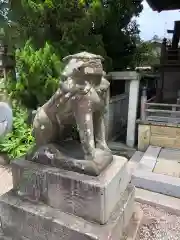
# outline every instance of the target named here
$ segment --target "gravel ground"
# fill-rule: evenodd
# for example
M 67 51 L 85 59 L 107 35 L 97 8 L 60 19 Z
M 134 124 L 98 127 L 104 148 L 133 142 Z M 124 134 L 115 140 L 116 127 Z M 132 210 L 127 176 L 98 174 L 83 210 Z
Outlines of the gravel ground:
M 173 215 L 167 212 L 160 208 L 147 205 L 143 204 L 139 204 L 144 213 L 142 224 L 139 230 L 137 235 L 136 240 L 180 240 L 180 216 Z

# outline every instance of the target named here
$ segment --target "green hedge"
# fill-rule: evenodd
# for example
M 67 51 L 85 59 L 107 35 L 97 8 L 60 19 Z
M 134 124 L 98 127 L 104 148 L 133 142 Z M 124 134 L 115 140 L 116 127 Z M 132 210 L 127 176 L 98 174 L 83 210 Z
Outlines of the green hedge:
M 31 127 L 27 123 L 28 113 L 26 109 L 21 106 L 16 102 L 13 102 L 13 115 L 14 113 L 13 120 L 13 128 L 11 132 L 4 137 L 0 139 L 0 152 L 8 154 L 8 157 L 11 159 L 17 158 L 25 154 L 34 144 L 34 139 L 32 135 L 32 131 Z
M 6 85 L 7 90 L 11 97 L 16 100 L 29 109 L 35 109 L 39 106 L 44 104 L 52 95 L 56 90 L 58 86 L 60 79 L 60 74 L 62 69 L 62 65 L 60 59 L 56 55 L 54 50 L 47 42 L 44 47 L 39 49 L 40 50 L 35 50 L 31 45 L 29 40 L 22 49 L 16 50 L 16 70 L 18 77 L 16 81 L 10 77 L 9 78 Z

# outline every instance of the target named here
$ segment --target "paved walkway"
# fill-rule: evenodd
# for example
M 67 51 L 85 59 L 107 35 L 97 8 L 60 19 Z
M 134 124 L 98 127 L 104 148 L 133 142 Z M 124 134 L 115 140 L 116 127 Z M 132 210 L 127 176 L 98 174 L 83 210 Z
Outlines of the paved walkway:
M 0 165 L 0 195 L 4 194 L 5 193 L 11 189 L 12 187 L 12 178 L 11 169 L 9 167 L 5 167 Z
M 157 158 L 157 162 L 154 168 L 153 172 L 179 178 L 180 176 L 180 150 L 178 149 L 161 149 L 161 150 L 158 157 Z
M 173 149 L 163 148 L 155 146 L 149 146 L 145 153 L 142 153 L 137 151 L 129 162 L 130 167 L 132 166 L 133 171 L 132 176 L 132 183 L 137 187 L 159 193 L 175 197 L 180 199 L 180 149 Z M 134 159 L 137 154 L 137 159 Z

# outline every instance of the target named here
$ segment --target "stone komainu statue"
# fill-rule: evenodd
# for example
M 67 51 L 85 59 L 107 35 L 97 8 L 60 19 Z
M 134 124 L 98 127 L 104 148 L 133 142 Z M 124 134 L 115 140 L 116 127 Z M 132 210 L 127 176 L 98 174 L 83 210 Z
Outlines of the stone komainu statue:
M 40 152 L 42 153 L 42 148 L 46 156 L 51 156 L 51 158 L 58 159 L 60 164 L 63 168 L 74 169 L 77 171 L 86 173 L 92 175 L 98 175 L 112 160 L 112 154 L 106 143 L 106 126 L 105 122 L 106 112 L 109 102 L 108 103 L 109 82 L 104 78 L 104 74 L 102 63 L 103 57 L 86 52 L 82 52 L 74 55 L 67 56 L 64 60 L 67 63 L 62 74 L 62 79 L 58 90 L 54 94 L 48 102 L 38 109 L 33 124 L 33 133 L 36 143 L 36 148 L 30 156 L 37 161 L 37 159 L 43 158 Z M 72 133 L 72 127 L 76 124 L 79 132 L 80 140 L 84 155 L 84 160 L 73 159 L 63 155 L 59 147 L 61 147 L 61 143 L 67 139 Z
M 13 122 L 13 114 L 12 109 L 8 103 L 2 101 L 1 103 L 0 101 L 0 138 L 5 136 L 5 135 L 11 131 Z

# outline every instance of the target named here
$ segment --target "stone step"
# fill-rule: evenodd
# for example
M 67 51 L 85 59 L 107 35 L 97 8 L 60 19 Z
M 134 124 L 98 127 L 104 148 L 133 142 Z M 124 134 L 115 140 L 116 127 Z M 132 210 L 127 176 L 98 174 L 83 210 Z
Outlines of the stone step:
M 140 188 L 155 192 L 166 195 L 174 197 L 180 198 L 180 178 L 177 178 L 161 174 L 157 174 L 149 171 L 138 169 L 133 173 L 131 183 L 138 188 Z
M 144 152 L 138 151 L 136 151 L 133 155 L 128 162 L 127 167 L 128 171 L 130 175 L 137 169 L 142 158 L 144 154 Z
M 144 154 L 140 161 L 140 165 L 139 167 L 146 170 L 147 171 L 153 171 L 154 168 L 157 162 L 157 160 L 161 150 L 161 147 L 151 146 L 150 145 Z
M 119 156 L 114 156 L 114 160 L 98 177 L 94 177 L 82 174 L 45 165 L 31 162 L 26 160 L 21 160 L 13 161 L 12 166 L 13 184 L 14 188 L 22 198 L 35 202 L 41 201 L 50 206 L 66 212 L 74 214 L 88 220 L 95 221 L 103 224 L 107 222 L 116 205 L 119 201 L 131 179 L 131 177 L 127 170 L 127 159 Z
M 149 146 L 147 150 L 144 154 L 140 161 L 138 166 L 132 173 L 132 178 L 131 182 L 135 185 L 135 187 L 144 189 L 162 194 L 174 197 L 180 198 L 180 178 L 172 176 L 167 175 L 163 169 L 162 167 L 162 171 L 161 171 L 159 163 L 160 163 L 159 158 L 161 156 L 162 148 L 160 147 L 153 146 Z M 173 169 L 169 167 L 170 171 Z M 163 151 L 163 155 L 165 152 L 167 151 Z M 166 170 L 168 174 L 168 169 L 166 169 Z M 169 157 L 168 155 L 167 153 L 167 157 Z M 156 168 L 159 167 L 159 169 Z M 172 163 L 173 165 L 173 160 Z
M 41 203 L 34 204 L 28 201 L 22 200 L 11 191 L 4 195 L 0 197 L 0 206 L 1 226 L 5 237 L 14 237 L 11 239 L 22 240 L 26 239 L 31 240 L 57 240 L 61 239 L 76 240 L 118 240 L 120 239 L 132 216 L 134 209 L 134 196 L 135 188 L 129 185 L 123 195 L 122 199 L 117 205 L 109 220 L 106 224 L 102 225 L 97 223 L 89 222 L 83 219 L 72 214 L 65 213 L 59 210 L 53 208 Z

